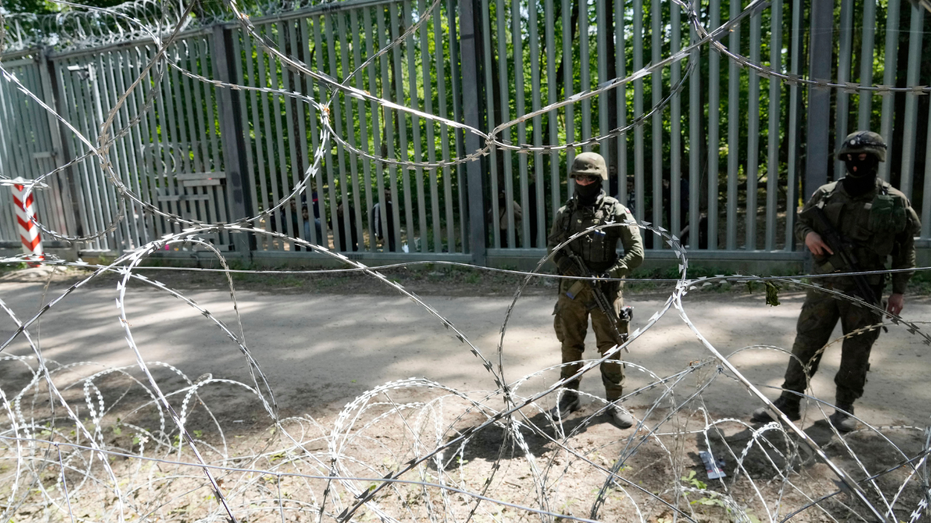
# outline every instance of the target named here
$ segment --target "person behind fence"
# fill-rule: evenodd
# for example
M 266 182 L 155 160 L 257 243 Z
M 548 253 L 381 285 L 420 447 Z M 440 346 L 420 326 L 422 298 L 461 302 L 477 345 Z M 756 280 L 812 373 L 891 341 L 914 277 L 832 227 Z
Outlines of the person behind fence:
M 623 307 L 620 280 L 643 262 L 644 254 L 639 228 L 635 225 L 620 225 L 592 231 L 576 239 L 555 253 L 553 257 L 559 274 L 567 276 L 594 276 L 612 281 L 560 279 L 558 299 L 554 311 L 554 327 L 561 346 L 562 357 L 561 380 L 570 378 L 582 368 L 581 360 L 590 317 L 595 334 L 597 349 L 602 354 L 625 341 L 629 330 L 629 307 Z M 603 182 L 608 179 L 605 159 L 597 153 L 583 152 L 574 159 L 569 172 L 570 183 L 574 183 L 574 195 L 557 211 L 547 243 L 550 252 L 575 234 L 596 226 L 633 220 L 628 209 L 602 189 Z M 601 364 L 601 374 L 612 420 L 619 428 L 628 428 L 634 424 L 634 417 L 616 402 L 622 397 L 625 378 L 623 365 L 618 351 L 611 359 Z M 579 394 L 580 377 L 566 382 L 556 406 L 551 412 L 555 419 L 561 419 L 580 408 Z M 623 246 L 623 256 L 618 256 L 618 242 Z
M 394 252 L 396 249 L 396 245 L 394 227 L 394 222 L 391 191 L 386 189 L 383 194 L 383 205 L 381 202 L 374 205 L 371 212 L 371 230 L 374 237 L 383 242 L 387 239 L 386 245 L 387 251 Z M 383 209 L 385 214 L 386 232 L 382 227 L 382 218 L 381 214 Z
M 497 206 L 499 224 L 500 244 L 501 248 L 509 248 L 508 237 L 508 213 L 506 193 L 503 189 L 499 192 Z M 511 199 L 511 206 L 513 215 L 515 232 L 515 237 L 517 237 L 517 232 L 520 228 L 522 217 L 522 210 L 519 204 L 515 201 Z M 493 225 L 494 209 L 489 207 L 486 213 L 486 224 Z
M 920 230 L 919 219 L 905 195 L 877 177 L 878 164 L 886 159 L 886 144 L 878 133 L 859 131 L 848 135 L 836 156 L 846 164 L 846 176 L 839 181 L 824 185 L 816 190 L 799 215 L 795 229 L 796 236 L 813 253 L 815 274 L 840 273 L 883 270 L 890 257 L 892 270 L 914 268 L 916 264 L 915 236 Z M 773 404 L 792 421 L 800 419 L 800 398 L 807 385 L 807 379 L 816 372 L 825 347 L 839 319 L 845 336 L 842 342 L 840 368 L 834 379 L 836 388 L 836 408 L 828 420 L 838 431 L 849 432 L 857 428 L 853 404 L 864 392 L 871 348 L 880 333 L 881 313 L 811 288 L 807 293 L 797 324 L 797 332 L 780 397 Z M 825 278 L 817 281 L 820 285 L 879 306 L 885 281 L 885 273 Z M 884 310 L 897 315 L 904 309 L 904 293 L 911 272 L 897 272 L 891 275 L 892 291 Z M 765 406 L 753 412 L 753 421 L 768 422 L 774 418 Z

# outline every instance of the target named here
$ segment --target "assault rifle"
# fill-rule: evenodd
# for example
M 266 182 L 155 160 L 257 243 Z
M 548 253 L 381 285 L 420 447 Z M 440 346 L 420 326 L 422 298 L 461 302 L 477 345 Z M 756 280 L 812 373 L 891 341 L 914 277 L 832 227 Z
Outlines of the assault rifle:
M 835 256 L 839 256 L 843 263 L 850 272 L 861 272 L 856 258 L 850 250 L 847 243 L 843 239 L 828 219 L 822 208 L 814 206 L 804 212 L 800 215 L 810 214 L 818 224 L 821 231 L 821 236 L 824 241 L 833 252 Z M 879 306 L 880 302 L 864 275 L 860 274 L 851 275 L 856 285 L 857 290 L 867 303 L 874 306 Z
M 620 318 L 615 310 L 613 302 L 605 294 L 598 281 L 594 279 L 588 280 L 597 307 L 606 315 L 622 342 L 626 342 L 629 336 L 627 333 L 620 332 L 618 325 L 622 319 L 628 322 L 632 321 L 632 307 L 627 306 L 622 309 Z M 583 276 L 592 274 L 580 257 L 570 249 L 566 248 L 565 253 L 574 266 L 572 272 L 578 272 L 577 276 Z M 573 292 L 577 285 L 584 284 L 584 281 L 578 281 L 577 284 L 572 286 L 566 294 L 571 299 L 575 299 L 578 291 Z M 625 351 L 630 351 L 625 346 Z

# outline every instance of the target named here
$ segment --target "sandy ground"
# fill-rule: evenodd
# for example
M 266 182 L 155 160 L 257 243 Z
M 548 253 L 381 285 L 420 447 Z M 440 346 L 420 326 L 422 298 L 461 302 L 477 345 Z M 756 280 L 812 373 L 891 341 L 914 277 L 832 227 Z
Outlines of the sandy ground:
M 463 391 L 495 390 L 493 376 L 439 319 L 405 296 L 387 294 L 353 295 L 246 290 L 236 293 L 247 345 L 267 378 L 284 413 L 324 416 L 337 412 L 346 402 L 381 383 L 411 377 L 423 377 Z M 148 285 L 133 282 L 127 292 L 127 314 L 134 338 L 145 360 L 170 363 L 192 378 L 203 374 L 248 381 L 248 365 L 236 345 L 214 324 L 186 303 Z M 116 285 L 102 285 L 75 291 L 44 314 L 32 332 L 45 357 L 62 364 L 89 360 L 115 366 L 134 365 L 136 358 L 126 342 L 115 303 Z M 921 338 L 891 324 L 874 347 L 866 393 L 857 405 L 857 414 L 877 425 L 926 425 L 931 411 L 931 389 L 926 384 L 931 354 Z M 782 293 L 780 307 L 766 306 L 762 293 L 733 292 L 686 295 L 682 309 L 701 334 L 724 355 L 754 344 L 790 348 L 803 295 Z M 539 293 L 519 299 L 507 323 L 501 354 L 504 379 L 511 382 L 559 362 L 559 350 L 552 328 L 553 295 Z M 675 308 L 671 308 L 635 341 L 625 359 L 663 377 L 685 368 L 692 362 L 711 356 Z M 456 327 L 487 358 L 497 364 L 501 329 L 512 300 L 511 296 L 455 297 L 424 295 L 422 300 Z M 33 316 L 46 302 L 60 295 L 68 285 L 8 278 L 0 283 L 0 297 L 22 321 Z M 732 359 L 742 373 L 763 390 L 779 385 L 788 356 L 774 351 L 747 351 Z M 745 417 L 759 404 L 733 380 L 719 380 L 720 385 L 706 392 L 709 410 L 717 417 Z M 211 312 L 234 331 L 238 329 L 228 290 L 180 289 L 183 294 Z M 841 355 L 837 345 L 830 347 L 812 384 L 816 396 L 833 403 L 833 378 Z M 641 328 L 666 305 L 664 294 L 626 294 L 626 302 L 635 307 L 634 328 Z M 931 319 L 931 301 L 926 296 L 907 300 L 903 317 L 918 322 Z M 601 382 L 596 374 L 582 381 L 584 390 L 600 396 Z M 631 388 L 654 380 L 632 368 L 627 376 Z M 20 337 L 4 353 L 25 356 L 32 351 Z M 0 320 L 0 337 L 7 340 L 15 327 L 10 319 Z M 585 357 L 595 357 L 593 333 Z M 550 384 L 557 374 L 549 371 L 543 378 Z

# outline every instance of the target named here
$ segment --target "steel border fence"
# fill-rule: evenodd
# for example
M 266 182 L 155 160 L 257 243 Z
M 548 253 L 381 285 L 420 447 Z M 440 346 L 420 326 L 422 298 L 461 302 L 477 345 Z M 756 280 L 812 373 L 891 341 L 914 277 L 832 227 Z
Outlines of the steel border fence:
M 720 42 L 736 59 L 705 45 L 653 75 L 517 123 L 499 135 L 504 143 L 528 145 L 524 151 L 494 149 L 482 161 L 442 168 L 408 168 L 403 162 L 435 162 L 465 155 L 467 137 L 441 125 L 336 93 L 327 113 L 334 130 L 352 148 L 393 161 L 374 161 L 332 141 L 318 175 L 293 207 L 267 217 L 260 224 L 361 257 L 395 259 L 395 253 L 414 257 L 540 255 L 554 210 L 572 193 L 564 173 L 576 150 L 595 150 L 605 155 L 611 167 L 610 192 L 629 204 L 638 218 L 685 236 L 692 252 L 716 258 L 731 254 L 763 260 L 799 255 L 791 235 L 795 207 L 818 185 L 843 171 L 829 156 L 848 132 L 860 128 L 878 129 L 890 143 L 890 159 L 880 173 L 911 197 L 922 218 L 921 243 L 931 241 L 931 155 L 930 110 L 921 87 L 931 83 L 931 72 L 922 69 L 929 19 L 917 5 L 895 0 L 880 3 L 842 0 L 825 21 L 803 0 L 776 0 L 734 27 Z M 466 24 L 458 1 L 445 0 L 406 41 L 358 71 L 350 85 L 415 109 L 465 122 L 470 118 L 468 105 L 478 103 L 477 127 L 486 130 L 658 62 L 699 39 L 679 4 L 650 0 L 506 2 L 477 0 L 467 5 L 476 16 Z M 204 221 L 229 221 L 269 209 L 292 189 L 309 166 L 323 123 L 312 105 L 274 93 L 217 88 L 168 69 L 157 86 L 149 75 L 115 115 L 115 130 L 128 129 L 107 149 L 116 175 L 137 193 L 170 213 Z M 424 0 L 349 1 L 254 20 L 259 31 L 287 54 L 340 81 L 414 23 L 427 8 Z M 30 50 L 7 54 L 1 63 L 93 141 L 101 123 L 153 54 L 154 44 L 144 40 L 75 51 Z M 180 67 L 210 79 L 327 99 L 334 91 L 289 69 L 259 47 L 236 23 L 186 31 L 168 52 Z M 0 176 L 31 179 L 86 154 L 88 149 L 7 82 L 0 82 Z M 52 229 L 71 235 L 101 232 L 120 211 L 119 199 L 94 156 L 77 161 L 37 194 L 40 219 Z M 102 251 L 128 251 L 180 226 L 144 213 L 128 200 L 118 228 L 82 247 Z M 712 29 L 741 14 L 743 3 L 705 0 L 696 16 Z M 224 232 L 211 239 L 219 247 L 258 252 L 295 251 L 288 241 L 239 244 Z M 846 84 L 849 89 L 825 89 L 765 76 L 741 60 L 787 75 Z M 9 190 L 0 188 L 0 241 L 15 242 Z M 460 37 L 474 25 L 475 45 L 463 46 Z M 819 46 L 812 34 L 829 34 L 831 46 Z M 241 170 L 240 186 L 228 187 L 234 170 Z M 586 142 L 578 148 L 546 149 L 570 142 Z M 913 88 L 909 92 L 883 90 L 883 85 Z M 592 141 L 621 128 L 623 133 Z M 245 201 L 233 201 L 237 189 Z

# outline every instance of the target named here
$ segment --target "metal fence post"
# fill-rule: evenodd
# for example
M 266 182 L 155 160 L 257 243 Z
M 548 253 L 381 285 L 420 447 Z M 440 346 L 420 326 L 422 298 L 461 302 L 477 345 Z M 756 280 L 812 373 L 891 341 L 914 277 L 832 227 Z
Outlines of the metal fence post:
M 85 225 L 81 217 L 79 191 L 83 189 L 75 183 L 73 165 L 64 169 L 64 180 L 59 180 L 61 190 L 62 204 L 69 212 L 64 213 L 69 235 L 84 236 L 86 232 Z M 62 86 L 57 69 L 57 63 L 49 57 L 49 49 L 43 49 L 39 55 L 39 69 L 44 99 L 47 105 L 54 108 L 59 115 L 64 114 Z M 56 116 L 48 113 L 49 132 L 54 150 L 52 152 L 55 163 L 60 166 L 70 163 L 74 158 L 66 128 L 60 125 Z
M 806 165 L 803 192 L 806 199 L 814 190 L 827 182 L 827 171 L 832 164 L 830 157 L 830 144 L 829 137 L 830 127 L 831 89 L 812 85 L 809 89 L 807 129 Z M 831 67 L 833 44 L 833 2 L 813 1 L 811 5 L 810 38 L 810 79 L 826 81 L 832 78 Z
M 482 16 L 477 0 L 464 0 L 460 2 L 459 17 L 463 107 L 464 123 L 480 130 L 482 119 L 479 108 L 480 99 L 479 68 L 482 59 L 479 29 L 481 25 L 476 23 L 476 15 Z M 472 262 L 478 265 L 484 265 L 486 261 L 486 244 L 483 175 L 482 160 L 475 160 L 466 164 L 468 200 L 470 250 L 472 255 Z M 471 154 L 482 147 L 479 137 L 473 133 L 465 133 L 465 153 Z
M 244 151 L 246 147 L 242 127 L 240 100 L 229 87 L 217 87 L 218 113 L 223 147 L 230 223 L 252 216 L 252 202 L 247 199 L 244 181 L 246 169 Z M 213 66 L 216 79 L 227 84 L 233 84 L 237 63 L 237 57 L 233 55 L 232 34 L 233 29 L 228 29 L 218 25 L 213 28 L 214 57 Z M 254 243 L 253 234 L 230 234 L 234 250 L 245 254 L 251 260 Z

